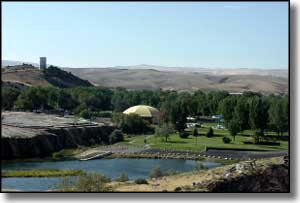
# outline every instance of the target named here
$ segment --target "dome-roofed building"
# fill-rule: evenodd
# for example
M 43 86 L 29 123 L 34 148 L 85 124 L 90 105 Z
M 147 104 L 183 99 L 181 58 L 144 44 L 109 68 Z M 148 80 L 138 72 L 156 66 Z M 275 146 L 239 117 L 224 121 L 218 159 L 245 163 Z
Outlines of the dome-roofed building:
M 122 113 L 129 115 L 130 114 L 136 114 L 143 118 L 148 119 L 146 120 L 151 120 L 152 122 L 157 123 L 158 121 L 159 113 L 158 109 L 155 108 L 147 105 L 139 105 L 131 107 L 127 109 Z

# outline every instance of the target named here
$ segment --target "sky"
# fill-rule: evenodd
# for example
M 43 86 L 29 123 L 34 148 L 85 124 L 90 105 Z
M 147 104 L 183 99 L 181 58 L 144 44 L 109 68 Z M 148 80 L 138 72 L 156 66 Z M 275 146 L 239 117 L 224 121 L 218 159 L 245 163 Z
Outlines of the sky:
M 288 2 L 155 2 L 75 2 L 71 3 L 65 2 L 2 2 L 2 60 L 14 60 L 39 63 L 39 56 L 46 56 L 49 64 L 70 67 L 111 67 L 109 66 L 147 64 L 163 66 L 218 68 L 249 68 L 272 69 L 288 69 Z

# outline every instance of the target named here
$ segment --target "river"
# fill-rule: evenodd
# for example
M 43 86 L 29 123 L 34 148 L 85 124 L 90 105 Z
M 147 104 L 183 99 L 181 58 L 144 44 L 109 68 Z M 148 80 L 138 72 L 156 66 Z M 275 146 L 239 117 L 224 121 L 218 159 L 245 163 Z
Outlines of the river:
M 151 169 L 159 165 L 162 171 L 166 171 L 172 169 L 179 172 L 185 172 L 193 170 L 198 162 L 200 162 L 205 166 L 209 168 L 220 166 L 220 163 L 204 161 L 200 161 L 176 159 L 140 159 L 118 158 L 113 159 L 100 159 L 85 161 L 74 160 L 70 161 L 58 161 L 36 162 L 20 162 L 2 163 L 2 170 L 10 170 L 33 169 L 40 169 L 42 168 L 47 169 L 51 168 L 64 169 L 80 169 L 86 172 L 96 172 L 104 174 L 112 179 L 112 180 L 119 176 L 123 172 L 127 172 L 129 179 L 148 178 Z M 25 191 L 44 191 L 50 189 L 54 189 L 61 179 L 60 177 L 28 177 L 24 178 L 19 177 L 15 178 L 1 178 L 2 185 L 2 189 L 13 189 Z

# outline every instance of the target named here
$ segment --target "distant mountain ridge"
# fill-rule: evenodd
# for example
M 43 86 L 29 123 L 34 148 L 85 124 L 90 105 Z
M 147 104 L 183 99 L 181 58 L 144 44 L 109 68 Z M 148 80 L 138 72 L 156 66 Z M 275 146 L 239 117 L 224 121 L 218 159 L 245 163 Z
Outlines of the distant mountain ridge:
M 38 63 L 26 62 L 21 61 L 7 60 L 2 60 L 1 65 L 1 67 L 9 66 L 22 65 L 23 63 L 33 65 L 35 67 L 39 67 L 39 64 Z
M 264 69 L 250 68 L 252 69 L 246 68 L 236 68 L 238 69 L 230 68 L 215 68 L 193 67 L 182 67 L 162 66 L 154 65 L 142 64 L 138 64 L 140 65 L 124 66 L 100 67 L 78 67 L 81 68 L 87 68 L 91 69 L 98 68 L 102 68 L 129 69 L 139 69 L 143 70 L 146 69 L 162 71 L 188 72 L 192 72 L 205 74 L 220 75 L 259 75 L 266 76 L 268 75 L 278 77 L 283 77 L 287 78 L 288 76 L 288 70 L 286 69 Z M 31 64 L 37 67 L 40 65 L 38 63 L 24 62 L 20 61 L 2 60 L 2 67 L 9 65 L 21 65 L 22 63 Z M 73 68 L 71 67 L 60 67 L 63 68 Z
M 128 89 L 137 90 L 147 89 L 151 90 L 158 89 L 168 90 L 187 91 L 203 90 L 206 91 L 218 91 L 223 90 L 231 92 L 237 92 L 250 91 L 259 92 L 267 94 L 273 93 L 278 94 L 284 94 L 288 93 L 288 78 L 284 77 L 276 77 L 269 75 L 227 75 L 207 74 L 199 72 L 162 71 L 160 71 L 153 69 L 137 69 L 115 68 L 64 68 L 65 71 L 71 72 L 75 75 L 89 81 L 95 85 L 111 87 L 123 87 Z
M 198 90 L 211 91 L 218 91 L 223 90 L 231 92 L 240 92 L 249 91 L 260 92 L 266 94 L 288 94 L 288 70 L 284 70 L 276 69 L 272 70 L 250 69 L 219 69 L 167 67 L 142 64 L 134 66 L 119 66 L 104 68 L 61 68 L 65 72 L 57 72 L 55 77 L 51 79 L 47 79 L 40 71 L 11 73 L 2 73 L 2 80 L 13 82 L 21 82 L 30 85 L 48 85 L 49 83 L 55 83 L 60 84 L 64 87 L 68 87 L 82 85 L 90 85 L 112 87 L 123 87 L 132 90 L 141 90 L 145 89 L 152 90 L 157 89 L 183 91 L 194 91 Z M 80 79 L 75 83 L 74 77 L 65 76 L 68 71 Z M 81 83 L 81 79 L 86 82 Z M 67 77 L 70 79 L 65 79 Z

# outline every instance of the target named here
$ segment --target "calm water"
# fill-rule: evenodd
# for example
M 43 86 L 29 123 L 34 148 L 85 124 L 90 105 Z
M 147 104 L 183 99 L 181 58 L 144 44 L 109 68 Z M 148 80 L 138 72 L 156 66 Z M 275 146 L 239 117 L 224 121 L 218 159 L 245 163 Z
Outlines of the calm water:
M 76 160 L 70 161 L 42 162 L 32 162 L 12 163 L 8 163 L 2 164 L 2 170 L 34 169 L 43 168 L 73 169 L 80 169 L 87 172 L 98 172 L 104 174 L 112 179 L 114 179 L 119 176 L 123 172 L 127 172 L 130 179 L 145 178 L 149 178 L 149 171 L 156 166 L 160 166 L 161 170 L 164 171 L 171 169 L 181 172 L 190 171 L 194 169 L 198 161 L 189 160 L 169 159 L 128 159 L 123 158 L 121 159 L 100 159 L 85 161 L 80 161 Z M 45 178 L 2 178 L 2 188 L 9 189 L 17 189 L 27 191 L 41 191 L 50 189 L 56 186 L 61 178 L 57 177 Z M 213 162 L 201 161 L 201 163 L 209 168 L 220 166 L 222 164 Z

